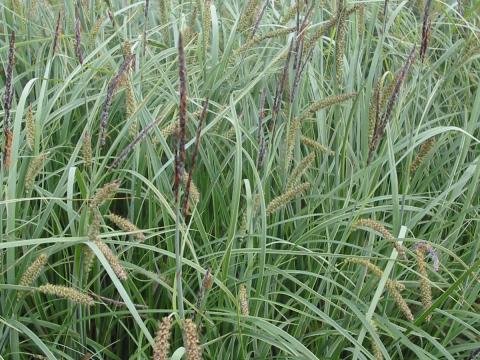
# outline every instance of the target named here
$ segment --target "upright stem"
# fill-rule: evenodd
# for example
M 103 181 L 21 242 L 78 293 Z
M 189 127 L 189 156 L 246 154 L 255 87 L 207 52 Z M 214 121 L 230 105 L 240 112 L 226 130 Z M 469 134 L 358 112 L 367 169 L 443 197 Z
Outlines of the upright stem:
M 180 229 L 181 212 L 180 205 L 179 196 L 176 202 L 175 236 L 175 248 L 176 270 L 176 282 L 177 300 L 179 315 L 182 320 L 185 318 L 183 298 L 182 273 L 182 247 Z

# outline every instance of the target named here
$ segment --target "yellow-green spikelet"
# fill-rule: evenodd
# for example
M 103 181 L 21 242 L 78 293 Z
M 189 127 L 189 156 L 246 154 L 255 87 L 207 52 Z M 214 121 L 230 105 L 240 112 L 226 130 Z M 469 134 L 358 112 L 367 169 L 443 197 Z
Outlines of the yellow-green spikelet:
M 45 160 L 46 158 L 46 153 L 42 153 L 37 156 L 30 162 L 26 173 L 25 180 L 25 189 L 27 192 L 33 189 L 34 184 L 35 180 L 36 177 L 42 168 Z
M 52 295 L 69 300 L 76 303 L 88 306 L 94 305 L 93 298 L 88 295 L 81 292 L 73 288 L 69 287 L 62 286 L 50 284 L 39 286 L 38 291 L 45 294 Z
M 33 150 L 35 146 L 35 121 L 32 106 L 31 103 L 28 109 L 25 122 L 26 138 L 27 144 L 30 150 Z
M 94 241 L 94 242 L 103 254 L 109 263 L 111 267 L 119 279 L 123 280 L 127 280 L 128 277 L 126 272 L 124 268 L 120 263 L 119 258 L 112 251 L 108 246 L 99 239 L 98 239 Z
M 106 217 L 122 230 L 126 232 L 133 232 L 133 237 L 140 241 L 144 241 L 145 239 L 145 235 L 139 230 L 137 226 L 136 226 L 127 219 L 115 214 L 110 214 Z
M 288 191 L 273 199 L 268 205 L 266 211 L 267 214 L 270 214 L 282 207 L 288 203 L 294 198 L 298 195 L 305 191 L 310 187 L 310 183 L 306 182 L 287 190 Z
M 430 283 L 428 275 L 426 262 L 425 259 L 425 246 L 420 246 L 416 248 L 417 263 L 418 271 L 420 275 L 419 281 L 420 285 L 420 289 L 421 299 L 424 309 L 427 310 L 432 304 L 432 295 Z M 431 315 L 427 316 L 427 321 L 431 320 Z
M 42 252 L 35 260 L 26 270 L 23 274 L 19 281 L 19 285 L 27 287 L 32 285 L 37 279 L 40 275 L 48 261 L 48 255 Z M 18 298 L 22 297 L 20 291 L 17 296 Z

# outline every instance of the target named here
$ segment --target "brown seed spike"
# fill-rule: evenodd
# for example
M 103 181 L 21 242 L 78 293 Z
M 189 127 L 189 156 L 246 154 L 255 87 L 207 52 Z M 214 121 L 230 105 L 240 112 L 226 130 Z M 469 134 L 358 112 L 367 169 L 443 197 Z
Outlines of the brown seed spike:
M 103 146 L 106 142 L 106 137 L 108 122 L 109 112 L 113 96 L 122 78 L 124 73 L 129 69 L 130 63 L 134 60 L 134 55 L 132 54 L 127 56 L 115 76 L 111 81 L 108 86 L 107 90 L 107 94 L 103 105 L 101 118 L 100 125 L 100 144 Z
M 186 352 L 187 356 L 187 360 L 202 360 L 203 358 L 197 331 L 197 327 L 195 323 L 190 319 L 184 319 L 184 339 Z
M 375 130 L 371 143 L 368 161 L 369 163 L 371 161 L 376 150 L 380 142 L 384 135 L 386 127 L 390 119 L 393 108 L 396 102 L 402 85 L 409 71 L 409 70 L 415 59 L 415 53 L 416 47 L 414 46 L 409 55 L 402 69 L 398 75 L 395 81 L 395 85 L 388 101 L 386 107 L 385 111 L 378 125 Z
M 11 158 L 13 139 L 13 135 L 11 130 L 7 130 L 5 136 L 5 147 L 3 155 L 3 162 L 5 169 L 9 168 L 11 164 Z
M 164 317 L 161 321 L 155 339 L 155 343 L 153 349 L 153 360 L 168 360 L 169 358 L 170 341 L 172 324 L 172 319 L 169 317 Z
M 431 20 L 429 19 L 429 15 L 431 4 L 431 0 L 427 0 L 425 5 L 423 21 L 422 32 L 422 38 L 420 52 L 420 57 L 422 62 L 424 62 L 426 55 L 430 37 L 431 29 Z
M 180 32 L 178 42 L 178 51 L 179 73 L 179 89 L 180 95 L 178 132 L 177 139 L 177 147 L 175 157 L 175 172 L 174 187 L 175 201 L 178 202 L 180 184 L 183 178 L 186 154 L 185 153 L 185 141 L 187 101 L 186 74 L 185 57 L 183 43 L 183 36 Z
M 5 80 L 4 108 L 4 132 L 6 136 L 10 128 L 10 114 L 11 106 L 13 95 L 13 89 L 12 85 L 13 73 L 15 62 L 15 33 L 16 32 L 12 31 L 9 42 L 8 59 L 7 69 L 5 75 L 6 79 Z

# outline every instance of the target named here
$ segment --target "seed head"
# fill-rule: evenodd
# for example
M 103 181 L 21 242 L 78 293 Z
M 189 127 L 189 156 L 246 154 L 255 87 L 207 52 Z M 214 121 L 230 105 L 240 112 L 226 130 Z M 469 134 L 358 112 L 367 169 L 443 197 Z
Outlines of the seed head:
M 33 150 L 35 145 L 35 121 L 33 111 L 31 103 L 30 105 L 27 112 L 25 122 L 26 136 L 27 144 L 30 150 Z
M 357 92 L 348 93 L 344 94 L 331 96 L 321 100 L 315 102 L 308 107 L 302 114 L 299 118 L 300 123 L 305 120 L 312 114 L 318 111 L 331 106 L 339 103 L 344 102 L 357 96 Z
M 39 286 L 38 291 L 44 294 L 51 295 L 69 300 L 76 303 L 83 305 L 90 306 L 94 305 L 94 301 L 93 298 L 73 288 L 69 287 L 62 286 L 49 284 Z
M 158 330 L 155 339 L 155 343 L 153 349 L 153 360 L 168 360 L 169 358 L 170 341 L 172 324 L 172 319 L 169 317 L 164 317 L 159 324 Z
M 119 279 L 123 280 L 127 280 L 128 277 L 126 272 L 124 268 L 120 263 L 119 259 L 108 246 L 99 239 L 97 238 L 94 242 L 103 254 L 109 263 L 115 273 Z
M 419 152 L 415 158 L 411 165 L 410 170 L 411 175 L 413 175 L 418 168 L 424 161 L 427 157 L 433 147 L 435 143 L 434 137 L 430 138 L 421 145 Z
M 135 234 L 132 234 L 136 239 L 140 241 L 144 241 L 145 237 L 143 233 L 139 230 L 137 226 L 136 226 L 128 220 L 118 215 L 114 214 L 110 214 L 106 217 L 122 230 L 126 232 L 132 232 Z
M 5 132 L 5 146 L 3 156 L 3 161 L 5 169 L 9 168 L 11 164 L 11 159 L 13 140 L 13 134 L 11 130 L 7 129 Z
M 291 189 L 299 184 L 301 178 L 310 167 L 314 161 L 315 159 L 315 154 L 316 153 L 312 152 L 305 157 L 301 160 L 299 164 L 295 167 L 290 176 L 287 182 L 287 189 Z
M 288 203 L 298 195 L 304 192 L 310 187 L 310 183 L 305 182 L 286 191 L 286 192 L 275 198 L 268 204 L 266 211 L 267 214 L 270 214 L 282 207 Z
M 202 353 L 198 336 L 197 329 L 195 322 L 191 319 L 184 319 L 184 343 L 186 351 L 187 356 L 187 360 L 202 360 Z
M 245 284 L 240 284 L 239 291 L 239 299 L 240 307 L 242 314 L 242 315 L 247 316 L 249 315 L 249 303 L 248 298 L 247 289 Z
M 31 286 L 38 278 L 43 270 L 48 261 L 48 255 L 43 253 L 39 255 L 37 259 L 28 267 L 22 276 L 18 285 L 27 287 Z M 17 297 L 21 299 L 21 293 L 19 292 Z
M 405 252 L 403 248 L 394 236 L 380 223 L 372 219 L 359 219 L 354 225 L 355 228 L 361 226 L 366 227 L 378 232 L 387 240 L 393 242 L 393 245 L 401 257 L 405 257 Z
M 90 168 L 92 164 L 92 151 L 91 140 L 90 135 L 88 131 L 86 131 L 83 136 L 82 141 L 82 149 L 84 166 L 88 168 Z
M 37 156 L 30 162 L 26 173 L 25 180 L 25 190 L 28 192 L 32 190 L 33 188 L 35 179 L 38 174 L 42 168 L 46 158 L 47 153 L 42 153 Z
M 98 190 L 94 197 L 91 201 L 90 204 L 90 208 L 92 209 L 97 208 L 103 204 L 105 202 L 113 197 L 120 187 L 120 182 L 119 180 L 115 180 L 114 182 L 108 183 Z
M 306 146 L 313 148 L 313 149 L 327 154 L 328 155 L 334 155 L 335 153 L 327 147 L 316 141 L 310 138 L 305 136 L 301 136 L 301 143 Z

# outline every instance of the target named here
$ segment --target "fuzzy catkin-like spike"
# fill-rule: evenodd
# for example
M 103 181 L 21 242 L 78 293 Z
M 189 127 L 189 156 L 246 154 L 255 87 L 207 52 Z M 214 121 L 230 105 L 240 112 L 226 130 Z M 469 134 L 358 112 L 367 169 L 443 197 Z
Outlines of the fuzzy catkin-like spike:
M 109 263 L 115 273 L 119 279 L 123 280 L 127 280 L 127 274 L 124 268 L 120 263 L 119 258 L 113 252 L 108 245 L 107 245 L 97 238 L 94 242 L 103 254 Z
M 203 23 L 203 41 L 204 49 L 206 52 L 208 48 L 210 43 L 211 29 L 211 0 L 205 0 L 204 6 Z
M 162 135 L 165 139 L 171 135 L 176 133 L 178 128 L 178 123 L 174 121 L 173 121 L 162 129 L 161 132 Z
M 91 140 L 90 135 L 88 131 L 86 131 L 83 136 L 82 139 L 82 150 L 84 166 L 89 168 L 92 164 L 92 153 Z
M 27 287 L 32 285 L 37 279 L 40 275 L 48 261 L 48 255 L 42 252 L 38 257 L 26 270 L 23 274 L 18 285 Z M 22 294 L 23 293 L 19 292 L 16 298 L 21 298 Z
M 83 274 L 85 278 L 87 278 L 93 266 L 93 265 L 95 258 L 95 254 L 87 245 L 83 245 Z
M 184 341 L 185 348 L 186 350 L 187 360 L 203 360 L 197 329 L 195 322 L 188 318 L 183 321 L 184 331 L 184 335 L 183 333 Z
M 432 304 L 432 295 L 430 283 L 428 275 L 426 262 L 425 259 L 425 251 L 427 250 L 426 246 L 417 246 L 416 250 L 416 254 L 418 271 L 420 275 L 419 284 L 420 282 L 420 289 L 421 299 L 424 309 L 427 310 Z M 430 321 L 432 315 L 429 315 L 426 320 Z
M 373 92 L 372 97 L 370 101 L 369 115 L 368 117 L 369 121 L 368 125 L 368 141 L 370 147 L 370 143 L 371 144 L 376 126 L 378 122 L 380 105 L 380 94 L 382 85 L 381 81 L 378 81 L 375 86 Z
M 297 186 L 300 181 L 301 177 L 310 167 L 314 161 L 315 159 L 315 154 L 316 153 L 312 152 L 305 157 L 301 160 L 299 164 L 295 167 L 290 176 L 287 182 L 287 189 L 290 189 L 296 186 Z
M 155 342 L 153 348 L 153 360 L 168 360 L 169 358 L 170 341 L 171 335 L 172 323 L 172 319 L 169 317 L 164 317 L 159 324 L 157 333 L 155 338 Z
M 334 27 L 336 23 L 336 21 L 335 17 L 331 17 L 333 18 L 329 20 L 324 24 L 317 29 L 309 38 L 305 43 L 304 48 L 304 53 L 308 53 L 315 45 L 320 38 Z
M 399 243 L 395 237 L 380 223 L 372 219 L 359 219 L 354 225 L 354 227 L 363 226 L 369 228 L 378 232 L 387 240 L 393 242 L 393 244 L 400 256 L 405 257 L 405 252 L 403 248 Z
M 33 151 L 35 144 L 35 123 L 33 111 L 31 103 L 26 114 L 25 124 L 26 136 L 27 145 L 31 151 L 32 149 Z
M 239 291 L 239 299 L 240 307 L 242 314 L 242 315 L 247 316 L 249 315 L 249 303 L 247 289 L 245 284 L 240 284 Z
M 371 343 L 373 354 L 375 358 L 375 360 L 382 360 L 384 359 L 383 354 L 382 354 L 379 346 L 372 339 Z
M 368 162 L 370 162 L 380 142 L 384 135 L 386 127 L 390 119 L 393 108 L 397 100 L 402 85 L 409 71 L 409 70 L 415 59 L 415 55 L 416 47 L 414 46 L 409 55 L 403 67 L 399 74 L 398 74 L 394 83 L 395 84 L 392 92 L 388 100 L 385 111 L 382 116 L 376 129 L 372 139 L 369 155 Z
M 179 76 L 179 94 L 180 92 L 179 111 L 178 126 L 177 143 L 175 155 L 175 166 L 174 189 L 175 202 L 179 201 L 180 182 L 183 180 L 186 156 L 185 145 L 187 111 L 187 96 L 186 71 L 185 56 L 183 42 L 183 36 L 180 32 L 178 40 L 178 54 Z
M 420 57 L 422 62 L 424 62 L 426 55 L 430 37 L 431 31 L 431 21 L 429 17 L 429 14 L 432 0 L 427 0 L 425 4 L 422 31 L 422 37 L 420 51 Z
M 25 180 L 25 190 L 28 192 L 33 189 L 35 179 L 38 174 L 42 168 L 46 158 L 46 153 L 42 153 L 37 156 L 30 162 L 26 173 Z
M 373 354 L 375 358 L 375 360 L 383 360 L 383 355 L 378 344 L 375 342 L 373 338 L 371 340 L 371 345 Z M 370 324 L 376 333 L 377 333 L 377 327 L 374 321 L 373 320 L 369 320 Z
M 232 56 L 231 61 L 235 59 L 235 58 L 256 45 L 265 40 L 273 38 L 284 35 L 287 35 L 293 32 L 297 29 L 294 27 L 288 27 L 286 28 L 281 28 L 274 30 L 268 32 L 263 35 L 257 35 L 252 38 L 246 42 L 240 47 L 235 50 Z
M 345 262 L 350 262 L 356 264 L 364 266 L 368 269 L 367 270 L 374 274 L 376 276 L 380 278 L 383 276 L 383 272 L 379 267 L 372 263 L 367 259 L 361 258 L 350 258 L 345 260 L 347 261 Z
M 344 102 L 357 96 L 356 91 L 351 93 L 347 93 L 339 95 L 334 95 L 321 100 L 315 102 L 308 107 L 301 115 L 298 120 L 301 122 L 308 118 L 311 114 L 316 112 L 320 110 L 331 106 L 340 103 Z
M 289 166 L 293 156 L 293 151 L 295 144 L 296 139 L 298 130 L 300 127 L 300 123 L 298 119 L 295 118 L 291 120 L 290 125 L 288 130 L 286 152 L 286 168 L 287 170 Z
M 308 137 L 302 135 L 301 138 L 301 143 L 306 146 L 310 147 L 315 150 L 325 153 L 328 155 L 334 155 L 335 153 L 327 147 L 316 141 Z
M 198 203 L 200 200 L 200 193 L 193 181 L 190 181 L 190 186 L 189 190 L 190 194 L 190 197 L 194 204 L 198 204 Z M 183 182 L 185 186 L 187 186 L 188 178 L 189 174 L 186 172 L 184 173 Z
M 100 234 L 101 222 L 102 218 L 100 212 L 97 208 L 92 208 L 92 221 L 90 225 L 88 230 L 88 234 L 89 240 L 93 241 L 97 239 Z
M 287 190 L 288 191 L 273 199 L 268 205 L 266 211 L 267 214 L 270 214 L 282 207 L 288 203 L 297 196 L 305 191 L 310 187 L 310 183 L 306 182 Z
M 418 168 L 423 162 L 426 158 L 430 152 L 435 143 L 434 137 L 430 138 L 421 145 L 419 152 L 412 163 L 410 169 L 411 177 L 415 173 Z
M 95 304 L 93 298 L 73 288 L 69 287 L 62 286 L 50 284 L 39 286 L 38 291 L 44 294 L 52 295 L 72 301 L 82 305 L 91 306 Z
M 101 27 L 105 19 L 105 17 L 104 16 L 100 16 L 94 24 L 90 33 L 90 45 L 93 46 L 95 41 L 95 39 L 100 30 Z
M 385 286 L 388 293 L 395 301 L 406 317 L 409 321 L 413 321 L 414 318 L 410 309 L 404 298 L 402 296 L 399 290 L 402 289 L 398 282 L 388 279 Z M 380 278 L 383 276 L 383 271 L 377 266 L 371 263 L 369 260 L 360 258 L 351 258 L 346 261 L 367 267 L 368 270 Z
M 92 209 L 96 208 L 100 206 L 105 202 L 113 197 L 120 187 L 120 183 L 119 179 L 114 181 L 106 184 L 96 192 L 95 196 L 93 198 L 90 203 L 90 208 Z
M 94 355 L 89 352 L 86 353 L 82 356 L 80 360 L 88 360 L 92 359 L 93 356 Z
M 103 146 L 106 142 L 107 129 L 108 123 L 109 112 L 113 96 L 125 72 L 129 70 L 130 65 L 134 58 L 134 54 L 130 54 L 132 55 L 126 57 L 115 76 L 110 82 L 107 89 L 107 92 L 102 109 L 100 124 L 100 144 Z
M 9 168 L 11 164 L 11 159 L 13 140 L 13 134 L 11 130 L 6 130 L 5 135 L 5 143 L 3 155 L 3 162 L 5 169 Z
M 393 281 L 389 280 L 386 284 L 386 288 L 388 293 L 390 294 L 406 317 L 409 321 L 414 321 L 414 317 L 408 305 L 403 297 L 399 291 L 396 285 Z
M 6 136 L 9 130 L 10 132 L 10 113 L 13 96 L 13 88 L 12 83 L 13 77 L 13 73 L 15 62 L 15 33 L 16 32 L 12 31 L 9 42 L 8 58 L 7 67 L 5 75 L 5 90 L 3 102 L 4 108 L 4 132 Z
M 137 226 L 136 226 L 127 219 L 115 214 L 110 214 L 106 217 L 122 230 L 126 232 L 134 232 L 133 237 L 140 241 L 144 241 L 145 239 L 145 235 L 139 230 Z
M 128 119 L 130 119 L 134 114 L 136 110 L 136 104 L 133 87 L 133 86 L 131 81 L 129 77 L 126 82 L 126 89 L 125 100 L 126 114 Z M 130 124 L 129 131 L 130 136 L 136 136 L 136 135 L 138 131 L 138 123 L 136 119 Z
M 260 2 L 259 0 L 248 0 L 248 1 L 243 12 L 241 17 L 239 21 L 238 29 L 241 33 L 242 32 L 246 31 L 252 24 L 255 18 L 256 13 L 257 13 Z

